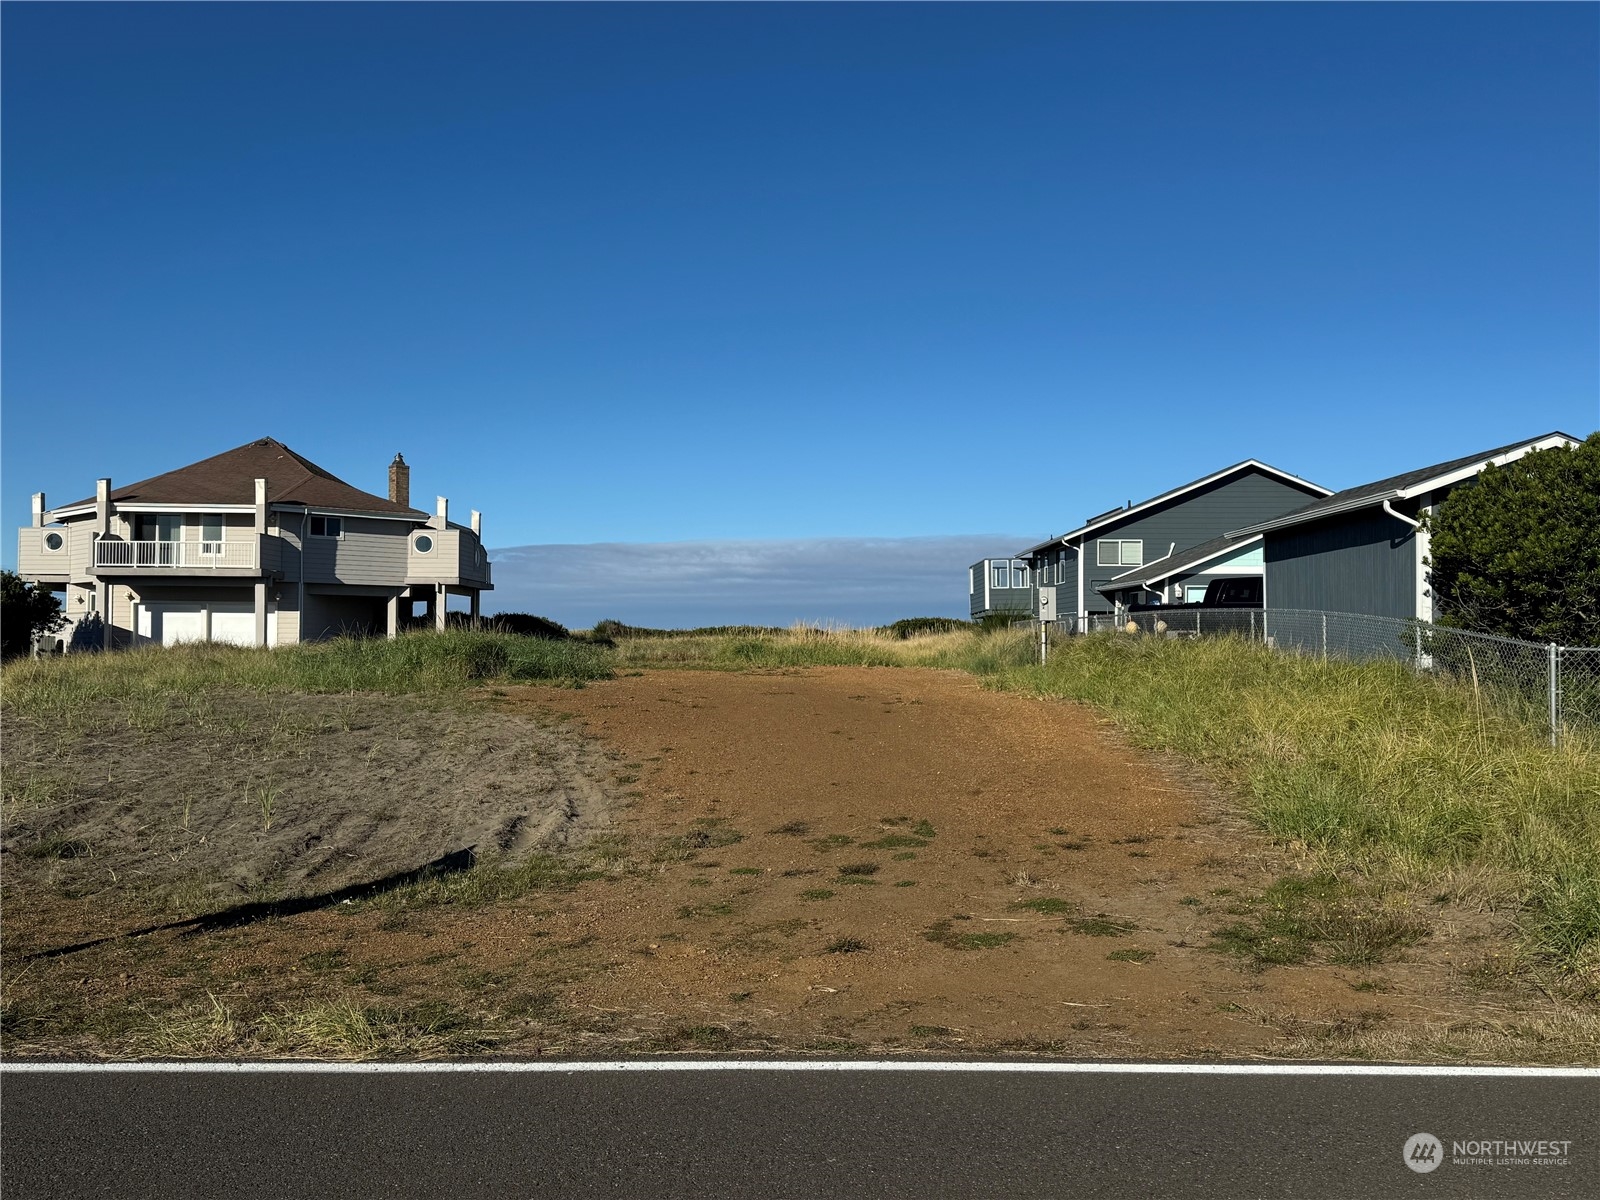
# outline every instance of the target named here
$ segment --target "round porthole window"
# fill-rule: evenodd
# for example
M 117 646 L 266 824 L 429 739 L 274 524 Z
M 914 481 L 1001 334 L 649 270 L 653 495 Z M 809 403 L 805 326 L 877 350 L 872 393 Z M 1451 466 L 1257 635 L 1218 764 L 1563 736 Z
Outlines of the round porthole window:
M 45 548 L 50 551 L 58 551 L 62 548 L 64 541 L 61 534 L 55 532 L 51 532 L 46 535 L 44 539 Z
M 414 540 L 414 547 L 420 553 L 429 553 L 433 548 L 433 539 L 427 535 L 419 535 Z

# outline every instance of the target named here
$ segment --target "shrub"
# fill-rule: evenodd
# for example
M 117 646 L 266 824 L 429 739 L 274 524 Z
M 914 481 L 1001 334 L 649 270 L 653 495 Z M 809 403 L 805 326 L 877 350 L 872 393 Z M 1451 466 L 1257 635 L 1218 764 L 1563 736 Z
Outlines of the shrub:
M 1534 452 L 1505 465 L 1487 467 L 1472 484 L 1456 488 L 1429 519 L 1431 572 L 1442 623 L 1506 636 L 1576 645 L 1600 645 L 1600 478 L 1600 432 L 1573 449 L 1558 448 Z
M 497 614 L 488 619 L 489 628 L 495 631 L 550 640 L 565 640 L 572 637 L 566 627 L 549 619 L 525 613 L 510 612 Z
M 0 637 L 3 641 L 0 656 L 7 659 L 28 653 L 35 636 L 51 632 L 65 624 L 60 602 L 53 592 L 22 580 L 14 571 L 0 571 Z
M 903 640 L 922 634 L 939 633 L 949 633 L 972 628 L 971 622 L 959 619 L 946 617 L 915 617 L 902 619 L 880 628 L 882 632 Z

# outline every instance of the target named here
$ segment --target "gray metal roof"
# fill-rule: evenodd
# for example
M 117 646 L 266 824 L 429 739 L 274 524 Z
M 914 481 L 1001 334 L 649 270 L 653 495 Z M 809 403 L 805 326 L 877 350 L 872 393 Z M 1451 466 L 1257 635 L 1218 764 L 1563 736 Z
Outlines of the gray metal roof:
M 1486 465 L 1495 458 L 1549 439 L 1564 438 L 1575 446 L 1580 440 L 1558 430 L 1547 434 L 1418 469 L 1340 491 L 1271 520 L 1231 531 L 1232 536 L 1289 527 L 1341 513 L 1379 505 L 1400 498 L 1402 494 L 1418 486 L 1480 464 Z

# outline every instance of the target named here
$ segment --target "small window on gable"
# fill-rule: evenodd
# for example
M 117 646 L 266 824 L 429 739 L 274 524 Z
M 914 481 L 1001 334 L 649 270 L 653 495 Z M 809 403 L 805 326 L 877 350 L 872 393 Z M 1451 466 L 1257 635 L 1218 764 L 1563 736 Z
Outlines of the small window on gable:
M 311 536 L 320 537 L 338 538 L 342 537 L 342 518 L 330 516 L 311 516 L 309 532 Z

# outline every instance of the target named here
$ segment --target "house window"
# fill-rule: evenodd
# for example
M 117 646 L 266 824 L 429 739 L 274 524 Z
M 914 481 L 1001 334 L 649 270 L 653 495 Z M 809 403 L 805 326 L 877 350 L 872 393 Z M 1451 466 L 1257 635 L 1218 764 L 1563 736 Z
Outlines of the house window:
M 1206 585 L 1201 584 L 1199 585 L 1187 585 L 1185 588 L 1185 601 L 1191 603 L 1198 603 L 1204 601 L 1207 589 Z
M 1067 583 L 1067 565 L 1064 553 L 1058 560 L 1056 564 L 1055 581 L 1058 585 Z
M 309 535 L 316 537 L 342 538 L 342 518 L 329 516 L 311 516 L 310 521 Z
M 1100 539 L 1097 543 L 1097 566 L 1138 566 L 1143 564 L 1143 546 L 1142 539 L 1132 540 Z
M 1014 563 L 1011 567 L 1011 587 L 1016 588 L 1028 588 L 1028 568 L 1021 564 Z
M 430 535 L 422 534 L 414 538 L 413 545 L 417 552 L 425 554 L 431 552 L 434 544 Z
M 221 516 L 206 516 L 201 518 L 201 535 L 200 554 L 205 555 L 219 555 L 223 553 L 223 522 Z
M 175 514 L 135 514 L 133 530 L 134 541 L 145 541 L 175 542 L 180 540 L 182 531 L 182 518 Z
M 1009 588 L 1009 567 L 1003 563 L 991 567 L 992 581 L 991 586 L 995 588 Z
M 47 551 L 54 552 L 61 550 L 64 544 L 64 542 L 61 534 L 57 532 L 50 532 L 44 536 L 44 547 Z

